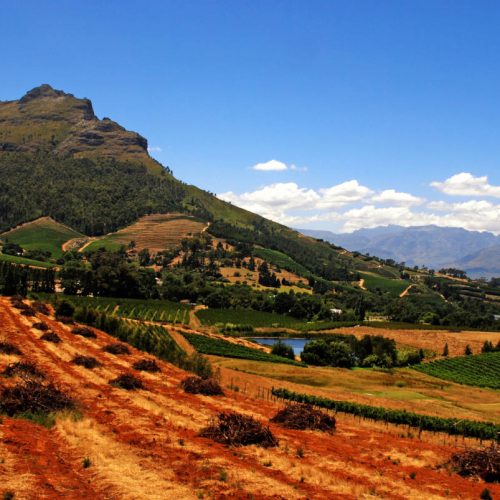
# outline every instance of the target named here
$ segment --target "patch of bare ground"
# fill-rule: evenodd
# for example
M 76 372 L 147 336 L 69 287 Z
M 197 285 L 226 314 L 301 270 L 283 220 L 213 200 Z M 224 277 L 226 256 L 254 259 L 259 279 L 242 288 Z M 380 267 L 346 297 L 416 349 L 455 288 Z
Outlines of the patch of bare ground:
M 438 467 L 463 446 L 461 442 L 425 434 L 421 439 L 409 437 L 407 429 L 381 425 L 342 415 L 336 415 L 337 425 L 334 434 L 286 429 L 268 421 L 282 407 L 279 402 L 255 397 L 255 391 L 227 391 L 225 396 L 212 397 L 185 393 L 179 385 L 188 374 L 167 363 L 157 361 L 161 373 L 140 372 L 148 390 L 125 391 L 108 385 L 108 381 L 128 372 L 134 363 L 144 358 L 144 354 L 131 347 L 129 356 L 114 356 L 104 353 L 102 348 L 114 340 L 96 329 L 96 339 L 88 339 L 71 333 L 71 326 L 61 324 L 50 317 L 38 315 L 63 341 L 58 345 L 40 341 L 38 332 L 30 329 L 31 321 L 12 309 L 6 300 L 0 298 L 0 320 L 5 335 L 23 346 L 24 360 L 34 363 L 49 379 L 71 395 L 80 406 L 83 418 L 59 417 L 54 428 L 50 430 L 20 419 L 4 418 L 1 426 L 0 454 L 5 452 L 6 460 L 0 466 L 0 482 L 22 498 L 195 498 L 199 497 L 226 498 L 322 499 L 383 497 L 392 499 L 477 498 L 486 485 L 482 482 L 464 478 Z M 265 423 L 279 441 L 279 446 L 265 449 L 254 445 L 231 448 L 198 434 L 220 413 L 233 411 Z M 70 363 L 76 355 L 93 356 L 103 365 L 90 370 Z M 253 389 L 266 378 L 247 375 Z M 12 356 L 0 355 L 0 371 L 12 360 Z M 236 371 L 223 369 L 223 386 Z M 494 498 L 500 494 L 499 485 L 487 485 Z M 81 465 L 86 457 L 88 468 Z
M 386 337 L 394 339 L 397 343 L 430 350 L 435 352 L 438 356 L 442 354 L 445 345 L 447 342 L 450 356 L 459 356 L 464 355 L 465 347 L 469 344 L 475 354 L 479 354 L 484 343 L 487 339 L 495 345 L 500 339 L 500 332 L 489 332 L 467 331 L 454 332 L 443 330 L 398 330 L 378 328 L 374 328 L 366 326 L 357 326 L 359 327 L 335 329 L 330 332 L 326 331 L 321 333 L 347 333 L 352 334 L 359 338 L 365 335 L 382 335 Z

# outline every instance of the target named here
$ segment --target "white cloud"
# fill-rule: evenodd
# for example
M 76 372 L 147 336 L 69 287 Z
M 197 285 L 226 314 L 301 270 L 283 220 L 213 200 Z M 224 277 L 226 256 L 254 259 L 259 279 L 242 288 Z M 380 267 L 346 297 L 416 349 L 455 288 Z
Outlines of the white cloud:
M 258 163 L 252 167 L 250 167 L 254 170 L 259 171 L 283 171 L 288 170 L 289 167 L 284 163 L 280 161 L 274 159 L 269 161 L 261 163 Z
M 431 186 L 448 195 L 467 196 L 496 197 L 500 197 L 500 186 L 494 186 L 488 183 L 488 176 L 475 177 L 470 173 L 462 172 L 451 177 L 442 182 L 435 181 L 431 183 Z
M 158 153 L 162 152 L 162 148 L 158 146 L 149 146 L 148 148 L 148 152 L 151 153 Z
M 376 203 L 389 203 L 396 204 L 402 206 L 409 206 L 422 204 L 425 200 L 409 193 L 402 192 L 398 192 L 393 189 L 387 189 L 376 195 L 372 197 L 372 201 Z
M 445 227 L 462 227 L 469 230 L 490 231 L 500 235 L 500 205 L 484 200 L 472 199 L 457 203 L 452 203 L 441 200 L 427 202 L 423 199 L 410 193 L 399 192 L 393 189 L 388 189 L 378 192 L 360 184 L 357 180 L 350 180 L 327 188 L 313 189 L 299 186 L 296 182 L 277 183 L 266 185 L 254 191 L 235 193 L 231 191 L 217 195 L 222 199 L 281 223 L 296 227 L 307 227 L 311 225 L 328 227 L 328 222 L 336 227 L 329 227 L 338 231 L 349 232 L 359 229 L 391 224 L 405 226 L 435 225 Z

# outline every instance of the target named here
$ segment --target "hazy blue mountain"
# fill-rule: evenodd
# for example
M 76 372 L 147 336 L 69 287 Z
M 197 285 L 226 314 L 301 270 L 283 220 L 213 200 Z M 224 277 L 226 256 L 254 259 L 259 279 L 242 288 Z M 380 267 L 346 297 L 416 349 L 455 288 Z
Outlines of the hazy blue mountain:
M 391 258 L 399 262 L 405 262 L 409 265 L 427 266 L 436 269 L 443 267 L 452 266 L 460 267 L 474 276 L 500 276 L 500 237 L 488 232 L 468 231 L 464 229 L 432 226 L 404 227 L 394 226 L 383 226 L 371 229 L 362 229 L 349 233 L 338 234 L 328 231 L 321 231 L 304 229 L 300 231 L 304 234 L 325 240 L 352 251 L 367 253 L 383 258 Z

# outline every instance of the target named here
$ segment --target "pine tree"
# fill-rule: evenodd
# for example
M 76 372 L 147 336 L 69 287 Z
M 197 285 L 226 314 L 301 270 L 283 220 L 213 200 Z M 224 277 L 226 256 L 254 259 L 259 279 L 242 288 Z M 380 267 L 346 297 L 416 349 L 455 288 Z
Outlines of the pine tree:
M 441 354 L 445 357 L 448 357 L 449 353 L 449 350 L 447 342 L 444 347 L 443 354 Z

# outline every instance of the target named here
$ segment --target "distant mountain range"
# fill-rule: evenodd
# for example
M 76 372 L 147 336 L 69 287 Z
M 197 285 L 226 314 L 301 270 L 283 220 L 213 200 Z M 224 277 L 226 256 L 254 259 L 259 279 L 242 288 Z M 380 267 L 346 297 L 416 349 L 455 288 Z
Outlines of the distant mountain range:
M 391 258 L 398 262 L 404 262 L 410 266 L 425 266 L 435 269 L 446 267 L 457 267 L 466 271 L 472 278 L 500 276 L 500 237 L 488 232 L 468 231 L 460 228 L 442 227 L 433 226 L 405 227 L 392 225 L 368 229 L 361 229 L 351 233 L 337 234 L 329 231 L 304 229 L 300 230 L 303 234 L 322 239 L 352 251 L 367 253 L 383 258 Z

